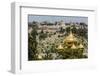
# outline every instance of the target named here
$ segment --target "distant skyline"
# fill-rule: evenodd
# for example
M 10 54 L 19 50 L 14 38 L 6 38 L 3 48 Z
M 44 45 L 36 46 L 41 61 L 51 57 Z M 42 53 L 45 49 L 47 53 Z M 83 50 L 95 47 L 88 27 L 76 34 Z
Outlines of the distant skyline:
M 87 24 L 88 24 L 88 17 L 74 16 L 60 16 L 46 15 L 28 15 L 28 22 L 32 22 L 35 21 L 40 22 L 47 21 L 53 23 L 56 21 L 61 21 L 62 20 L 67 23 L 74 22 L 74 23 L 79 22 L 77 23 L 83 22 Z

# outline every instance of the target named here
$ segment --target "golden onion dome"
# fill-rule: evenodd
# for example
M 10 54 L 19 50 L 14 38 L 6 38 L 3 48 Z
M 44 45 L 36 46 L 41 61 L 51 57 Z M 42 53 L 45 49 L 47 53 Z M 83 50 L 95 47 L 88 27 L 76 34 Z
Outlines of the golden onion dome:
M 77 49 L 77 47 L 73 44 L 71 48 L 72 49 Z
M 60 44 L 57 49 L 59 50 L 63 50 L 64 49 L 62 45 Z
M 82 48 L 83 48 L 85 47 L 81 44 L 77 47 L 81 49 Z
M 38 59 L 42 59 L 42 57 L 39 53 L 38 58 Z
M 65 38 L 63 42 L 76 42 L 78 40 L 76 38 L 72 33 L 71 31 L 70 34 Z

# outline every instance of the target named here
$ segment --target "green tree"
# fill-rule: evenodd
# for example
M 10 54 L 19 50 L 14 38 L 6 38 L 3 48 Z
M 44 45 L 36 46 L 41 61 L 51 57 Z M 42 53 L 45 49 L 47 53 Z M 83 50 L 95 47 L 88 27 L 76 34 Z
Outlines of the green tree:
M 38 49 L 36 49 L 38 42 L 37 44 L 36 35 L 38 34 L 37 31 L 37 26 L 35 22 L 33 22 L 32 29 L 32 30 L 31 34 L 28 34 L 28 56 L 29 60 L 33 60 L 36 59 L 36 55 L 37 51 L 36 50 Z

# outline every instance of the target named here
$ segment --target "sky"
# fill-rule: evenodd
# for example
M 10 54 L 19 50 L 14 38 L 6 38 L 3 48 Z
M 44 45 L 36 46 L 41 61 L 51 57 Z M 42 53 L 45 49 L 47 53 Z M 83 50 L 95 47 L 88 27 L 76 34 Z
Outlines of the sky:
M 28 15 L 28 22 L 32 22 L 35 21 L 40 22 L 47 21 L 53 23 L 56 21 L 61 21 L 62 20 L 67 23 L 74 22 L 80 22 L 78 23 L 83 22 L 87 24 L 88 24 L 88 17 L 84 17 L 76 16 L 59 16 L 45 15 Z

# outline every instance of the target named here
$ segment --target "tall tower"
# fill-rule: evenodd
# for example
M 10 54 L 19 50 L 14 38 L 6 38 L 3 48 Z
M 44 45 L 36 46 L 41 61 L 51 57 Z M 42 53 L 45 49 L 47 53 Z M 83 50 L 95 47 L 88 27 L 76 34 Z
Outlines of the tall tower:
M 65 27 L 65 24 L 63 20 L 61 20 L 60 25 L 61 27 Z

